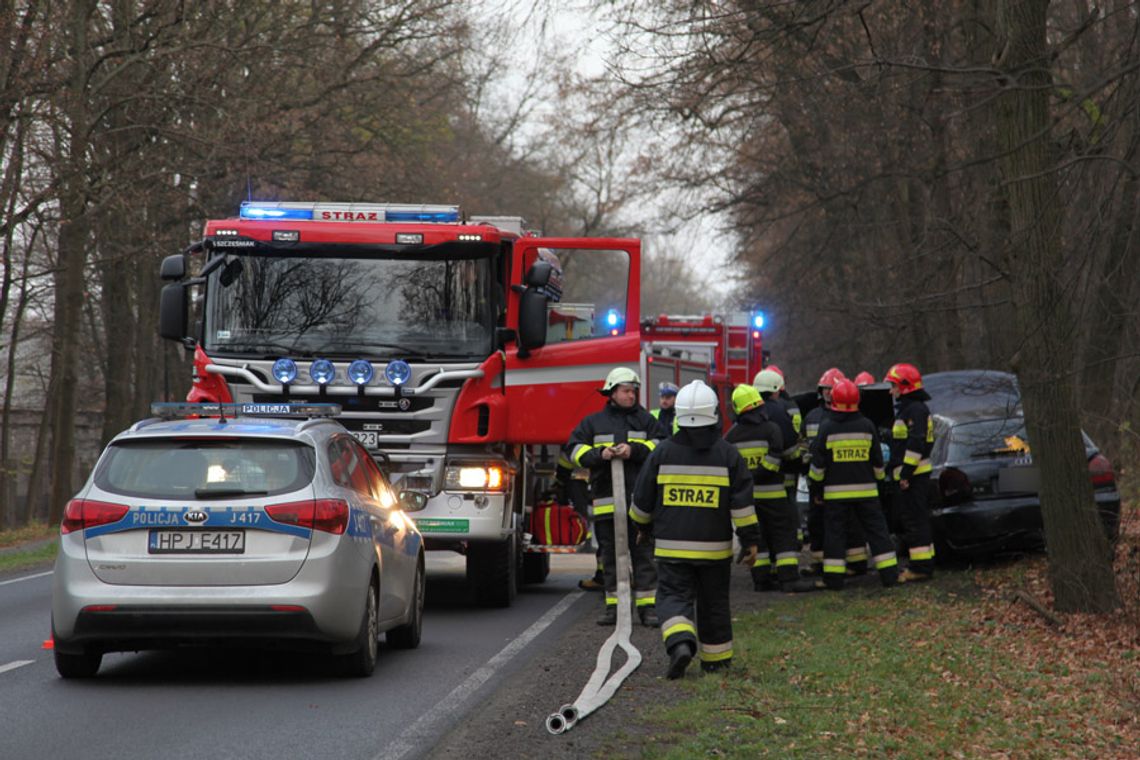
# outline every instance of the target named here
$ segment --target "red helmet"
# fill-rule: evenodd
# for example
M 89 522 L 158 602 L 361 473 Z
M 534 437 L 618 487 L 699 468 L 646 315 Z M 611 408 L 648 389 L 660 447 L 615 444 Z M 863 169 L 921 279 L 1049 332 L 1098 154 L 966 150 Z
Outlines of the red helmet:
M 838 381 L 832 389 L 831 407 L 834 411 L 841 412 L 853 412 L 858 411 L 859 407 L 860 393 L 859 388 L 850 380 L 844 378 Z
M 857 386 L 861 386 L 873 384 L 876 382 L 874 377 L 870 372 L 864 371 L 860 373 L 855 377 L 854 381 Z
M 817 383 L 817 387 L 834 388 L 837 382 L 841 380 L 846 379 L 844 374 L 838 368 L 832 367 L 824 372 Z
M 900 394 L 905 395 L 917 391 L 923 387 L 921 374 L 914 365 L 906 363 L 899 363 L 892 366 L 886 375 L 884 380 L 897 386 Z

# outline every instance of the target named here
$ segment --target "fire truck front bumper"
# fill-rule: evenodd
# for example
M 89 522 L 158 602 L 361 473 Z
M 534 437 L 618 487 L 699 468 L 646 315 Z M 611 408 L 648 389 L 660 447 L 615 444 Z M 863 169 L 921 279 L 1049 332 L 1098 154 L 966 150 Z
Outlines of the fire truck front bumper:
M 510 511 L 507 507 L 509 503 L 508 494 L 501 492 L 451 492 L 443 491 L 430 498 L 425 508 L 410 515 L 430 546 L 455 543 L 472 540 L 483 541 L 504 540 L 510 536 L 513 530 Z

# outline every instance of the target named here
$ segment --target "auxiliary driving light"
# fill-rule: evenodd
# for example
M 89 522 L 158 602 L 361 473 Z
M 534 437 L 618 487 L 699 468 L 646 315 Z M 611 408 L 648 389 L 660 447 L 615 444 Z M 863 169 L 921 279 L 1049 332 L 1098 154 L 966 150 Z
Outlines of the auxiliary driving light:
M 362 359 L 357 359 L 350 363 L 347 369 L 347 375 L 350 381 L 359 386 L 367 385 L 372 379 L 374 375 L 374 369 L 371 363 Z
M 410 365 L 405 361 L 397 359 L 388 363 L 385 369 L 385 376 L 389 383 L 394 386 L 401 386 L 407 383 L 411 379 L 412 371 Z
M 328 385 L 335 377 L 335 368 L 331 361 L 327 359 L 317 359 L 312 364 L 309 370 L 309 373 L 313 381 L 320 385 Z
M 296 364 L 292 359 L 281 357 L 272 365 L 272 376 L 279 382 L 283 384 L 290 384 L 296 379 L 298 372 Z

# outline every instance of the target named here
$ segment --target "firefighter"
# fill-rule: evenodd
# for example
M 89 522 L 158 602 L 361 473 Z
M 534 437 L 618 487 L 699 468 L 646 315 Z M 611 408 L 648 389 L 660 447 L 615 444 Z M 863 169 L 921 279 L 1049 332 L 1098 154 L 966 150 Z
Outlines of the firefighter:
M 560 451 L 556 469 L 555 484 L 559 503 L 569 502 L 583 518 L 589 519 L 589 472 L 583 468 L 576 468 L 564 446 Z M 577 581 L 579 588 L 589 591 L 601 591 L 604 587 L 604 581 L 600 546 L 595 551 L 597 563 L 595 573 L 592 577 Z
M 878 483 L 884 479 L 885 470 L 877 429 L 873 423 L 859 412 L 860 389 L 852 382 L 845 379 L 837 382 L 831 393 L 831 414 L 821 422 L 819 432 L 812 445 L 809 475 L 812 502 L 820 504 L 824 512 L 824 546 L 823 587 L 835 590 L 842 589 L 845 582 L 848 515 L 853 513 L 869 538 L 873 563 L 884 587 L 898 583 L 898 564 L 892 541 L 879 502 Z
M 818 405 L 808 412 L 804 419 L 803 469 L 806 473 L 810 463 L 810 449 L 818 433 L 820 423 L 828 413 L 831 401 L 831 391 L 837 381 L 845 377 L 838 368 L 832 367 L 823 373 L 817 383 Z M 824 530 L 822 505 L 811 501 L 808 507 L 808 529 L 813 573 L 822 571 L 823 553 L 823 540 Z
M 890 368 L 885 378 L 891 385 L 891 394 L 897 405 L 892 431 L 891 452 L 889 466 L 897 489 L 899 516 L 903 531 L 901 540 L 908 547 L 909 563 L 899 580 L 909 582 L 929 580 L 933 574 L 934 549 L 929 507 L 929 494 L 932 466 L 930 457 L 934 442 L 933 420 L 925 402 L 931 398 L 924 389 L 920 372 L 913 364 L 899 363 Z
M 873 375 L 867 371 L 861 371 L 854 379 L 856 386 L 861 388 L 867 385 L 871 385 L 876 382 Z
M 803 432 L 802 426 L 803 420 L 801 410 L 796 402 L 786 390 L 786 378 L 784 372 L 776 365 L 768 365 L 767 368 L 778 375 L 780 379 L 778 394 L 780 400 L 792 421 L 794 429 L 798 435 L 802 436 Z M 759 372 L 753 379 L 753 386 L 755 387 Z
M 650 412 L 662 425 L 667 430 L 672 432 L 675 413 L 674 412 L 674 407 L 678 386 L 671 382 L 665 382 L 659 383 L 659 406 Z
M 597 622 L 600 626 L 616 624 L 617 584 L 615 533 L 613 524 L 615 503 L 611 473 L 611 462 L 615 457 L 624 461 L 627 505 L 639 471 L 648 456 L 667 434 L 652 415 L 639 404 L 640 377 L 633 370 L 620 366 L 609 373 L 600 392 L 609 399 L 603 409 L 584 418 L 574 430 L 567 445 L 573 464 L 590 470 L 592 499 L 590 510 L 594 533 L 599 545 L 605 586 L 605 610 Z M 630 549 L 633 572 L 632 583 L 639 617 L 643 625 L 656 628 L 658 621 L 655 606 L 656 571 L 650 546 L 637 544 L 635 526 L 629 526 Z
M 796 584 L 799 579 L 797 538 L 798 516 L 795 504 L 788 499 L 784 484 L 780 454 L 784 449 L 780 429 L 767 415 L 767 406 L 754 386 L 738 385 L 731 396 L 737 420 L 724 437 L 734 445 L 745 460 L 753 479 L 753 497 L 761 531 L 761 550 L 751 570 L 754 589 L 758 591 L 772 590 L 778 584 L 781 590 L 789 592 L 800 590 Z
M 660 444 L 647 461 L 637 483 L 629 514 L 644 534 L 653 536 L 659 575 L 658 594 L 664 644 L 670 660 L 666 675 L 670 679 L 680 678 L 699 649 L 702 671 L 713 672 L 728 669 L 733 653 L 731 617 L 729 598 L 734 527 L 742 547 L 740 562 L 751 568 L 757 556 L 760 534 L 752 495 L 753 483 L 747 465 L 736 449 L 722 438 L 716 411 L 718 401 L 713 390 L 698 379 L 679 390 L 676 406 L 677 434 Z

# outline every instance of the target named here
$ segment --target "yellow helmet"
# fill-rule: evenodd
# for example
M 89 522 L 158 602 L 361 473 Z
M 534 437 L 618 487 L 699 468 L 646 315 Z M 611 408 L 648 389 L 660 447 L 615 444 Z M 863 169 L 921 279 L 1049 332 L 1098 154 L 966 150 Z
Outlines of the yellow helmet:
M 733 407 L 736 414 L 740 414 L 750 409 L 754 408 L 763 404 L 763 400 L 758 390 L 751 385 L 741 384 L 734 389 L 732 396 Z

